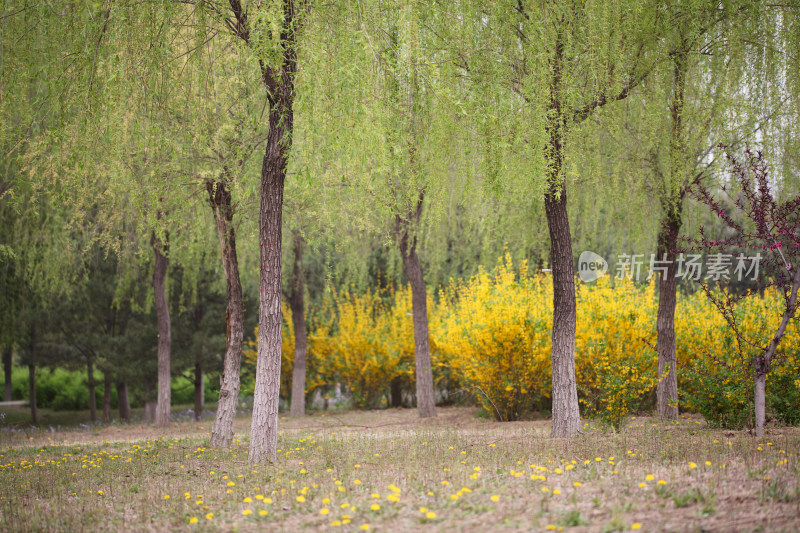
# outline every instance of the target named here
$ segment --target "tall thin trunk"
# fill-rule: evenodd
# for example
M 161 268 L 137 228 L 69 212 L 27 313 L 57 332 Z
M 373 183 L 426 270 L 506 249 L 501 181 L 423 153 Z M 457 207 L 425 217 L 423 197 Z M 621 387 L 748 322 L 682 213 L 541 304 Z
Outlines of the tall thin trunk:
M 31 410 L 31 416 L 33 424 L 38 424 L 38 412 L 36 394 L 36 390 L 35 375 L 36 365 L 32 363 L 28 365 L 29 373 L 29 402 Z
M 196 421 L 200 421 L 202 417 L 204 390 L 204 379 L 201 355 L 199 351 L 196 356 L 195 366 L 194 389 L 194 418 Z
M 220 394 L 210 442 L 211 446 L 221 448 L 229 448 L 234 436 L 233 425 L 237 407 L 240 387 L 240 369 L 244 331 L 243 318 L 243 300 L 236 249 L 235 229 L 232 222 L 234 213 L 230 191 L 226 187 L 225 173 L 218 182 L 207 184 L 210 203 L 214 212 L 220 242 L 226 285 L 227 306 L 226 313 L 226 352 L 224 357 L 223 372 L 220 378 Z
M 547 153 L 548 167 L 547 175 L 548 185 L 545 195 L 545 209 L 550 238 L 550 259 L 553 279 L 554 301 L 552 341 L 552 436 L 560 438 L 572 437 L 580 431 L 580 418 L 575 375 L 575 357 L 576 307 L 573 255 L 567 207 L 567 192 L 562 170 L 566 123 L 560 100 L 560 96 L 564 49 L 563 36 L 559 33 L 554 52 L 553 77 L 550 93 L 550 110 L 547 131 L 549 138 Z
M 296 230 L 293 235 L 294 261 L 292 275 L 292 292 L 288 299 L 292 314 L 295 342 L 290 411 L 290 416 L 303 416 L 305 412 L 305 390 L 307 358 L 307 334 L 304 310 L 304 277 L 302 261 L 302 254 L 303 238 Z
M 763 372 L 759 373 L 757 372 L 755 376 L 754 391 L 754 404 L 755 426 L 755 432 L 757 437 L 762 437 L 763 435 L 765 422 L 766 400 L 765 395 L 767 373 Z
M 683 114 L 684 110 L 684 96 L 688 58 L 686 53 L 679 53 L 674 56 L 673 83 L 673 93 L 671 105 L 671 117 L 672 123 L 670 147 L 670 169 L 669 182 L 665 183 L 662 192 L 663 222 L 658 236 L 657 253 L 658 260 L 667 259 L 667 271 L 662 273 L 659 283 L 659 303 L 657 321 L 658 367 L 659 382 L 657 386 L 657 410 L 661 419 L 674 420 L 678 418 L 677 361 L 674 322 L 676 302 L 676 272 L 675 257 L 678 235 L 682 222 L 681 214 L 686 177 L 686 157 Z
M 274 461 L 277 454 L 277 435 L 280 377 L 281 347 L 281 260 L 282 204 L 289 151 L 291 147 L 293 127 L 294 78 L 297 70 L 296 34 L 300 21 L 296 20 L 295 0 L 282 0 L 283 25 L 280 37 L 283 54 L 281 67 L 274 68 L 261 62 L 262 80 L 267 90 L 269 105 L 269 130 L 261 173 L 259 232 L 260 250 L 260 272 L 259 337 L 249 459 L 251 463 Z M 250 44 L 250 30 L 247 11 L 243 9 L 240 0 L 228 0 L 232 13 L 236 20 L 235 33 L 246 43 Z
M 112 380 L 109 372 L 107 370 L 104 374 L 104 387 L 103 410 L 103 424 L 110 424 L 111 408 L 111 394 Z
M 678 235 L 681 224 L 681 214 L 682 196 L 677 204 L 666 207 L 668 211 L 658 236 L 657 258 L 660 262 L 666 258 L 666 271 L 662 271 L 659 283 L 659 301 L 657 315 L 658 371 L 659 381 L 657 387 L 657 412 L 662 419 L 673 420 L 678 418 L 679 411 L 678 404 L 676 340 L 674 323 L 676 306 L 676 267 L 675 261 Z
M 97 422 L 97 417 L 96 392 L 96 387 L 94 375 L 94 361 L 93 357 L 87 357 L 87 372 L 89 395 L 89 403 L 90 417 L 92 422 Z
M 290 129 L 292 112 L 291 107 L 283 111 L 279 105 L 273 105 L 269 115 L 270 129 L 261 175 L 261 197 L 259 231 L 260 239 L 260 295 L 258 352 L 256 370 L 256 382 L 251 429 L 250 462 L 275 461 L 277 450 L 277 434 L 280 380 L 281 348 L 281 263 L 282 207 L 287 158 L 284 135 Z
M 123 381 L 119 381 L 117 384 L 118 406 L 120 420 L 122 423 L 126 423 L 130 421 L 130 406 L 128 392 L 127 383 Z
M 165 284 L 168 264 L 168 260 L 164 254 L 168 249 L 168 245 L 162 242 L 153 233 L 152 244 L 155 254 L 155 263 L 153 277 L 153 283 L 158 329 L 158 375 L 157 384 L 158 390 L 155 417 L 155 424 L 159 427 L 167 427 L 170 422 L 171 400 L 171 321 L 167 301 Z
M 4 351 L 2 356 L 4 375 L 4 401 L 12 401 L 12 362 L 13 352 L 12 345 L 9 344 Z
M 418 415 L 423 418 L 436 416 L 434 388 L 431 364 L 429 337 L 426 288 L 421 264 L 416 251 L 417 238 L 415 233 L 419 225 L 423 206 L 425 191 L 422 189 L 415 209 L 404 217 L 396 216 L 396 229 L 405 272 L 409 280 L 412 293 L 412 309 L 415 345 L 415 370 L 417 403 Z

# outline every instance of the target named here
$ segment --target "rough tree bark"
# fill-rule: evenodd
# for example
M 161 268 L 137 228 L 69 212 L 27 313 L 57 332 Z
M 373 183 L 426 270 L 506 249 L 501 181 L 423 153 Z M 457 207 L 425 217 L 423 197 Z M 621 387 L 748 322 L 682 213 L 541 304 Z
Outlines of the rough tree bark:
M 107 370 L 104 374 L 104 387 L 103 410 L 103 424 L 110 424 L 111 408 L 111 391 L 112 381 L 110 375 Z
M 296 34 L 299 21 L 295 18 L 298 12 L 294 0 L 282 0 L 283 25 L 280 37 L 283 52 L 282 65 L 274 67 L 261 62 L 262 81 L 267 89 L 269 107 L 269 129 L 261 175 L 259 231 L 260 251 L 260 289 L 258 349 L 249 459 L 251 463 L 273 462 L 277 454 L 277 442 L 281 352 L 281 252 L 283 195 L 289 152 L 291 147 L 293 127 L 294 80 L 297 68 Z M 236 35 L 249 45 L 250 39 L 248 17 L 239 0 L 228 0 L 236 23 L 231 25 Z
M 12 346 L 8 345 L 5 349 L 2 356 L 4 375 L 4 401 L 12 401 L 12 361 L 13 353 Z
M 662 419 L 673 420 L 678 418 L 679 411 L 678 404 L 676 338 L 674 325 L 676 305 L 676 274 L 677 266 L 675 262 L 678 235 L 681 225 L 681 210 L 683 198 L 682 194 L 678 203 L 664 206 L 665 213 L 662 227 L 658 234 L 657 259 L 667 261 L 659 280 L 659 299 L 657 315 L 658 375 L 660 379 L 657 386 L 657 412 Z
M 236 412 L 240 387 L 240 369 L 244 331 L 243 318 L 243 300 L 236 249 L 235 230 L 233 223 L 234 208 L 232 204 L 231 192 L 226 186 L 226 177 L 224 173 L 216 183 L 210 182 L 206 184 L 210 203 L 214 212 L 217 230 L 219 236 L 226 284 L 227 305 L 226 314 L 226 352 L 224 358 L 223 372 L 220 378 L 220 394 L 210 442 L 212 447 L 229 448 L 234 436 L 233 424 Z
M 32 363 L 28 365 L 29 373 L 29 401 L 31 412 L 31 418 L 33 424 L 38 424 L 38 412 L 36 396 L 36 390 L 35 375 L 36 365 Z
M 97 422 L 96 385 L 94 375 L 94 358 L 90 356 L 87 359 L 87 376 L 89 395 L 89 400 L 90 418 L 92 422 Z
M 158 333 L 158 383 L 157 402 L 155 416 L 155 424 L 159 427 L 167 427 L 170 422 L 171 400 L 171 327 L 170 316 L 166 296 L 165 282 L 168 264 L 168 260 L 164 254 L 168 249 L 168 245 L 164 243 L 153 233 L 151 242 L 155 255 L 155 263 L 153 277 L 153 284 L 157 317 Z
M 194 417 L 195 421 L 200 421 L 202 417 L 202 413 L 204 402 L 204 379 L 201 356 L 198 350 L 195 363 L 194 390 Z
M 418 415 L 423 418 L 436 416 L 434 388 L 431 363 L 428 324 L 427 297 L 422 267 L 416 251 L 417 239 L 416 234 L 421 216 L 425 193 L 424 189 L 420 192 L 416 207 L 403 217 L 396 215 L 395 223 L 397 237 L 405 271 L 410 283 L 412 294 L 412 309 L 415 345 L 415 372 Z
M 290 411 L 290 416 L 303 416 L 305 412 L 305 392 L 307 357 L 307 334 L 304 310 L 304 274 L 302 262 L 302 255 L 303 239 L 299 232 L 295 231 L 293 237 L 294 260 L 291 284 L 291 293 L 286 296 L 291 309 L 292 315 L 295 339 L 295 344 Z
M 118 406 L 120 420 L 122 423 L 126 423 L 130 421 L 130 406 L 128 394 L 127 383 L 123 381 L 119 381 L 117 384 Z
M 575 374 L 575 357 L 576 307 L 573 255 L 569 222 L 567 211 L 567 193 L 562 170 L 563 163 L 564 137 L 566 130 L 566 122 L 560 99 L 564 50 L 563 35 L 559 32 L 554 52 L 547 131 L 549 139 L 547 149 L 547 188 L 544 200 L 550 238 L 550 261 L 553 279 L 554 297 L 554 308 L 552 336 L 552 436 L 560 438 L 572 437 L 580 431 L 580 417 Z
M 662 260 L 666 255 L 667 271 L 662 273 L 659 282 L 659 305 L 657 315 L 658 373 L 660 379 L 657 388 L 657 412 L 662 419 L 676 420 L 679 414 L 677 380 L 677 363 L 674 321 L 676 302 L 676 274 L 675 253 L 679 233 L 682 222 L 682 207 L 685 190 L 686 174 L 683 112 L 688 56 L 685 51 L 673 55 L 673 93 L 670 108 L 672 122 L 670 148 L 670 171 L 669 182 L 665 183 L 661 194 L 663 217 L 657 244 L 657 259 Z

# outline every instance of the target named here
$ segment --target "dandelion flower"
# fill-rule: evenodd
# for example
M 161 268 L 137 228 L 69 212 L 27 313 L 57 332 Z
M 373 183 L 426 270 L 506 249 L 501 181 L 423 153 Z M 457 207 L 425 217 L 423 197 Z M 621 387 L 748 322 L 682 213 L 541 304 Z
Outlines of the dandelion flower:
M 371 510 L 376 511 L 380 510 L 380 505 L 376 503 L 375 503 L 370 506 Z
M 650 474 L 648 474 L 645 479 L 647 481 L 653 481 L 654 479 L 654 475 Z
M 356 485 L 360 485 L 361 483 L 362 482 L 358 479 L 356 479 L 352 482 Z
M 330 510 L 327 508 L 323 508 L 318 512 L 322 515 L 326 515 L 329 514 Z
M 428 511 L 425 515 L 426 518 L 429 519 L 435 519 L 436 517 L 436 513 L 432 511 Z
M 167 494 L 163 496 L 163 499 L 166 500 L 170 499 L 170 495 Z
M 667 483 L 663 480 L 659 480 L 657 483 L 660 485 L 664 485 Z
M 576 481 L 572 484 L 576 487 L 578 487 L 582 486 L 582 483 L 578 481 Z
M 428 511 L 427 508 L 423 507 L 420 507 L 419 510 L 419 512 L 423 514 L 427 512 Z
M 693 462 L 689 462 L 688 465 L 690 469 L 693 469 L 697 467 L 697 464 Z
M 370 529 L 370 525 L 366 523 L 364 525 L 363 523 L 360 527 L 361 530 L 367 531 Z
M 213 512 L 209 512 L 209 513 L 205 515 L 205 519 L 207 520 L 211 520 L 215 517 L 214 516 Z
M 247 497 L 243 499 L 243 503 L 250 503 L 252 502 L 252 498 L 248 497 Z
M 306 498 L 302 495 L 301 495 L 296 498 L 296 501 L 302 503 L 306 501 Z
M 259 511 L 259 515 L 262 516 L 267 516 L 269 511 L 262 509 L 260 510 Z
M 248 515 L 252 514 L 252 510 L 250 509 L 246 509 L 242 511 L 242 513 L 244 516 L 248 516 Z
M 642 526 L 642 524 L 637 522 L 638 523 L 634 523 L 631 525 L 631 529 L 637 530 L 641 528 Z
M 495 494 L 489 497 L 492 502 L 498 502 L 499 500 L 499 496 Z
M 554 489 L 553 492 L 554 495 L 558 495 L 562 493 L 561 492 L 559 489 Z
M 194 524 L 198 522 L 198 518 L 196 517 L 192 517 L 189 519 L 189 523 L 192 524 Z

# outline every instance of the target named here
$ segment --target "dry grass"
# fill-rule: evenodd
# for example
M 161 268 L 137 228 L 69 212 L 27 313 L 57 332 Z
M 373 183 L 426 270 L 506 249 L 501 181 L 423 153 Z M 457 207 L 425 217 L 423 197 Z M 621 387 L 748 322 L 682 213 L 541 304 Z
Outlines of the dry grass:
M 746 433 L 711 430 L 698 418 L 684 418 L 678 424 L 664 425 L 647 418 L 635 418 L 617 435 L 587 424 L 583 435 L 571 441 L 550 440 L 548 421 L 501 424 L 475 417 L 472 409 L 448 408 L 433 420 L 419 420 L 413 410 L 315 414 L 301 419 L 283 419 L 277 464 L 252 468 L 247 462 L 247 419 L 236 420 L 239 440 L 230 452 L 207 449 L 209 422 L 176 424 L 163 434 L 147 426 L 113 427 L 87 431 L 4 433 L 0 457 L 0 531 L 170 531 L 359 530 L 362 526 L 384 531 L 509 531 L 516 530 L 625 531 L 640 523 L 642 531 L 795 531 L 800 529 L 799 430 L 791 428 L 771 428 L 766 438 L 758 441 Z

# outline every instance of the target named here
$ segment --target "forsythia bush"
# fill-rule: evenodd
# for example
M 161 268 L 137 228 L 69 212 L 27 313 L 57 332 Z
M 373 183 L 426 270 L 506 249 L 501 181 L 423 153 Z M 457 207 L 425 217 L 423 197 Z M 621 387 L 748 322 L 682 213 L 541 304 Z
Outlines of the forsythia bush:
M 436 363 L 436 367 L 448 367 L 464 387 L 472 388 L 481 404 L 499 420 L 516 420 L 535 403 L 547 399 L 550 393 L 550 332 L 552 325 L 552 285 L 541 276 L 528 277 L 526 263 L 521 264 L 519 277 L 515 274 L 510 256 L 506 255 L 498 264 L 493 275 L 482 270 L 467 282 L 453 283 L 441 293 L 439 313 L 432 325 L 436 344 L 441 351 Z
M 576 377 L 580 401 L 588 414 L 594 414 L 618 428 L 623 417 L 633 410 L 637 410 L 657 384 L 658 356 L 653 347 L 656 342 L 656 319 L 657 299 L 655 293 L 655 283 L 650 283 L 645 289 L 637 288 L 631 280 L 623 279 L 612 286 L 609 277 L 602 277 L 593 285 L 579 284 L 577 292 Z
M 335 311 L 335 323 L 320 329 L 313 337 L 328 337 L 328 356 L 321 360 L 320 372 L 331 380 L 340 382 L 349 388 L 357 407 L 374 408 L 379 406 L 391 382 L 396 379 L 411 381 L 414 370 L 414 347 L 413 324 L 411 317 L 411 293 L 409 288 L 388 294 L 388 302 L 384 302 L 379 294 L 370 292 L 362 295 L 343 293 L 333 295 L 333 307 Z
M 533 410 L 550 409 L 551 378 L 552 280 L 549 275 L 529 274 L 525 261 L 516 267 L 507 253 L 491 273 L 483 270 L 468 280 L 453 281 L 439 293 L 439 303 L 428 302 L 434 380 L 442 393 L 468 389 L 481 404 L 499 420 L 516 420 Z M 577 283 L 576 381 L 583 414 L 601 418 L 617 428 L 628 413 L 653 407 L 654 390 L 658 383 L 656 341 L 657 296 L 655 282 L 639 288 L 632 281 L 603 278 L 592 284 Z M 331 292 L 309 321 L 307 393 L 339 383 L 349 389 L 356 407 L 374 408 L 388 403 L 390 390 L 414 392 L 414 340 L 411 290 L 407 288 L 360 294 Z M 733 427 L 746 425 L 751 413 L 753 372 L 749 362 L 756 351 L 744 344 L 741 354 L 732 330 L 702 291 L 689 295 L 679 295 L 676 309 L 677 369 L 681 408 L 699 412 L 712 424 Z M 800 336 L 796 324 L 791 324 L 767 381 L 768 400 L 773 414 L 788 424 L 800 421 Z M 757 345 L 766 344 L 780 320 L 782 296 L 775 290 L 743 299 L 736 311 L 742 332 Z M 294 335 L 289 308 L 282 304 L 283 322 L 281 396 L 289 398 L 294 350 Z M 255 367 L 255 342 L 249 341 L 245 353 L 246 366 Z

